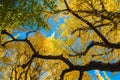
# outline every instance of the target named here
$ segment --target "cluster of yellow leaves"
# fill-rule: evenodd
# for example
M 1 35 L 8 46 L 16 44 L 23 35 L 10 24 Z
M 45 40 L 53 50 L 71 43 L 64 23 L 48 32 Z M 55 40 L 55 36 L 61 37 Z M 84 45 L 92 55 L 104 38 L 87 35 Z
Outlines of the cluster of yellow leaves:
M 79 74 L 79 72 L 77 71 L 74 71 L 70 72 L 66 74 L 65 73 L 64 80 L 78 80 Z
M 83 79 L 84 80 L 91 80 L 93 78 L 86 72 L 84 72 Z
M 104 0 L 106 9 L 109 11 L 111 11 L 116 12 L 114 11 L 119 11 L 120 4 L 114 0 Z
M 6 52 L 6 51 L 1 45 L 0 47 L 0 58 L 3 57 Z
M 99 10 L 103 9 L 101 8 L 103 7 L 99 4 L 101 4 L 100 1 L 101 0 L 88 0 L 90 1 L 82 0 L 71 0 L 73 1 L 68 1 L 70 5 L 70 8 L 76 11 L 76 10 L 83 9 L 81 10 L 86 9 L 93 9 L 88 5 L 90 4 L 94 5 L 92 6 Z M 102 0 L 106 9 L 109 11 L 118 11 L 119 3 L 114 0 Z
M 36 50 L 40 52 L 40 54 L 47 55 L 57 55 L 61 54 L 62 49 L 61 49 L 60 45 L 61 47 L 62 41 L 58 40 L 55 40 L 54 36 L 54 32 L 50 37 L 46 38 L 45 36 L 38 32 L 39 33 L 35 33 L 33 37 L 30 38 L 30 39 L 34 46 Z M 58 47 L 59 47 L 59 48 L 58 49 Z
M 77 71 L 72 71 L 66 74 L 65 75 L 64 80 L 78 80 L 79 76 L 80 73 Z M 86 72 L 85 71 L 82 79 L 83 80 L 91 80 L 91 76 Z
M 45 62 L 44 63 L 44 68 L 46 71 L 46 75 L 44 76 L 44 80 L 52 80 L 56 79 L 59 80 L 60 78 L 61 72 L 68 66 L 66 64 L 59 60 L 49 60 Z M 48 66 L 49 66 L 49 67 L 48 68 Z

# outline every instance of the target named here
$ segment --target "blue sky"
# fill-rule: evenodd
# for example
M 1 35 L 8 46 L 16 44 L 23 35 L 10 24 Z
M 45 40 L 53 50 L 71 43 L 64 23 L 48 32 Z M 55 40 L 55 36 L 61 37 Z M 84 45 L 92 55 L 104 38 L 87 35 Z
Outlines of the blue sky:
M 106 72 L 108 77 L 111 79 L 109 80 L 120 80 L 120 72 L 114 73 L 112 75 L 112 72 Z M 95 71 L 93 70 L 87 72 L 90 73 L 91 77 L 92 75 L 92 80 L 97 80 L 95 76 Z M 102 77 L 106 80 L 105 75 L 104 76 L 102 71 L 99 71 Z M 115 74 L 115 75 L 114 76 L 114 74 Z

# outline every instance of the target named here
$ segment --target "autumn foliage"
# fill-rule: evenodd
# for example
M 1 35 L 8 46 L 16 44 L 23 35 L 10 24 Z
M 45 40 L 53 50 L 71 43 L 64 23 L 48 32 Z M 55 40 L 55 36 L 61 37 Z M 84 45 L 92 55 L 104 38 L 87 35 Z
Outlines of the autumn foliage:
M 110 80 L 105 71 L 111 71 L 113 74 L 120 71 L 120 32 L 120 9 L 119 11 L 120 5 L 119 0 L 61 0 L 25 0 L 22 2 L 19 0 L 0 0 L 1 15 L 0 16 L 2 20 L 0 22 L 0 61 L 0 77 L 4 80 L 92 80 L 92 76 L 90 75 L 89 71 L 94 70 L 95 76 L 98 80 L 104 80 L 99 71 L 103 71 L 103 76 L 104 74 L 106 80 Z M 56 27 L 50 25 L 48 19 L 54 20 L 54 23 L 58 23 L 59 27 L 55 29 L 53 33 L 48 37 L 47 37 L 41 32 L 41 28 L 49 32 L 52 28 Z M 26 34 L 22 34 L 23 31 Z M 62 19 L 62 22 L 59 20 Z M 54 36 L 57 34 L 57 37 Z

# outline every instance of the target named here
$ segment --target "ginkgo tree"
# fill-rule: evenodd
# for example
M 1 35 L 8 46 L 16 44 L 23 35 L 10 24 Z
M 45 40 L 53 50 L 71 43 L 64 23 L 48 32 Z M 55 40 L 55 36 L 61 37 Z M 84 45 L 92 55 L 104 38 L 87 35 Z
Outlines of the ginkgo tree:
M 106 77 L 107 80 L 109 80 L 109 78 L 105 72 L 105 71 L 116 72 L 120 72 L 120 54 L 119 56 L 120 48 L 120 18 L 119 20 L 120 14 L 119 10 L 120 6 L 119 0 L 55 0 L 57 1 L 49 0 L 26 0 L 22 2 L 16 0 L 15 7 L 11 6 L 3 5 L 1 6 L 2 10 L 6 10 L 2 14 L 6 13 L 6 15 L 2 16 L 1 29 L 1 44 L 0 48 L 1 56 L 1 66 L 0 71 L 2 72 L 4 80 L 9 80 L 7 79 L 16 80 L 40 80 L 38 79 L 45 80 L 91 80 L 92 78 L 88 72 L 88 71 L 92 70 L 96 70 L 96 77 L 100 80 L 105 80 L 100 74 L 98 70 L 104 71 L 103 73 Z M 47 23 L 47 18 L 52 18 L 55 22 L 59 21 L 59 17 L 64 18 L 64 23 L 59 24 L 59 28 L 55 31 L 59 34 L 57 39 L 54 36 L 55 32 L 51 37 L 46 37 L 39 31 L 39 27 L 44 27 L 46 23 L 48 28 L 53 28 Z M 26 26 L 32 26 L 31 31 L 26 31 L 25 39 L 20 39 L 12 35 L 15 30 L 23 30 Z M 16 8 L 18 9 L 18 13 L 14 13 L 14 10 L 12 12 L 11 10 Z M 17 24 L 15 28 L 9 28 L 9 26 L 15 25 L 17 21 Z M 31 32 L 34 34 L 30 37 Z M 37 26 L 37 30 L 35 30 L 35 26 Z M 20 19 L 18 14 L 21 14 Z M 10 13 L 11 17 L 7 14 Z M 11 12 L 15 14 L 11 15 Z M 10 37 L 12 39 L 6 39 Z M 21 25 L 23 28 L 21 29 Z M 4 1 L 10 1 L 6 0 Z M 9 21 L 9 25 L 8 24 Z

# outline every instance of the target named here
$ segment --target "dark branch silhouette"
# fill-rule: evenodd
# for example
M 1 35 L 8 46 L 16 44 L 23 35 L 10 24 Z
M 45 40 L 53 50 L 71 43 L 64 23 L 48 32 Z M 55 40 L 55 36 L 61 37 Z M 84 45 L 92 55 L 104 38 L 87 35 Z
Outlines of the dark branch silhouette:
M 93 30 L 89 27 L 80 27 L 82 28 L 78 28 L 72 31 L 71 33 L 73 34 L 78 31 L 89 30 Z M 94 27 L 96 28 L 100 28 L 110 24 L 110 22 L 109 23 L 101 24 Z
M 85 72 L 81 70 L 80 72 L 79 79 L 77 80 L 82 80 L 84 73 Z

